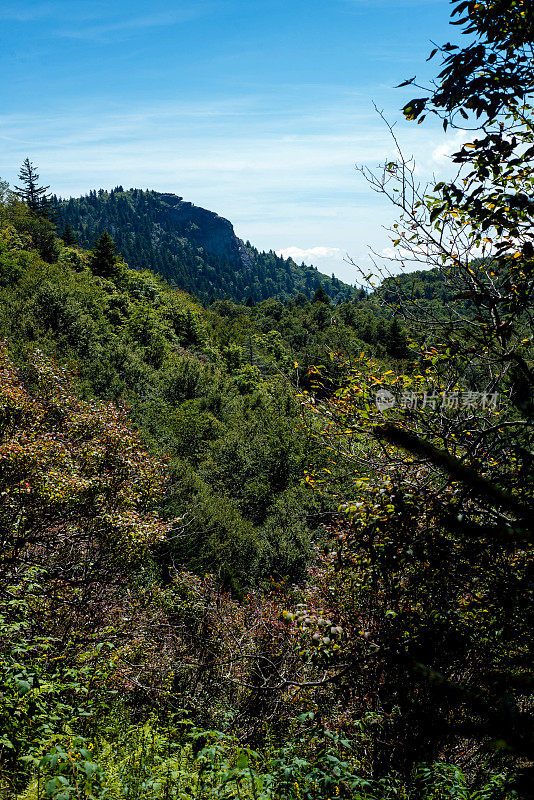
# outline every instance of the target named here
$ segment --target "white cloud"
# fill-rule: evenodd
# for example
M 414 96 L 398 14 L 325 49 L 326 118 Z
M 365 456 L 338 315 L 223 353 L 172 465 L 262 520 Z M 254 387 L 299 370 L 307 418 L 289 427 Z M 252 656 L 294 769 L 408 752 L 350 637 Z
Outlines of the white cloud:
M 337 256 L 342 258 L 343 252 L 341 249 L 336 247 L 318 246 L 304 249 L 294 246 L 290 246 L 277 251 L 279 255 L 285 258 L 291 258 L 297 262 L 306 261 L 317 259 L 333 258 Z
M 448 136 L 445 140 L 435 147 L 432 153 L 431 160 L 433 163 L 441 167 L 450 164 L 451 155 L 458 150 L 464 142 L 469 140 L 469 137 L 466 131 L 459 130 L 452 135 Z

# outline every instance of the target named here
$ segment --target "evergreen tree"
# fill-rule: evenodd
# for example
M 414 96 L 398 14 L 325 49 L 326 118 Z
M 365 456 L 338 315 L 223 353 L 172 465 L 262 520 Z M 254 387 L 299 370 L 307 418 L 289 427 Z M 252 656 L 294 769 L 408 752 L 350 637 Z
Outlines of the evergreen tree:
M 65 245 L 70 246 L 77 244 L 76 238 L 72 229 L 69 223 L 67 222 L 61 237 Z
M 36 169 L 30 160 L 26 158 L 21 167 L 18 177 L 23 186 L 15 186 L 16 193 L 19 197 L 34 213 L 49 219 L 52 217 L 52 200 L 51 195 L 46 193 L 50 186 L 38 186 L 39 175 Z
M 385 335 L 385 343 L 387 352 L 394 358 L 400 359 L 408 357 L 409 353 L 406 335 L 401 326 L 398 320 L 394 318 L 391 323 L 388 330 Z
M 316 291 L 312 300 L 312 303 L 321 303 L 330 304 L 330 299 L 324 290 L 322 284 L 320 284 Z
M 119 274 L 118 260 L 115 254 L 115 243 L 107 231 L 105 231 L 97 240 L 92 251 L 89 265 L 93 274 L 106 278 L 117 278 Z

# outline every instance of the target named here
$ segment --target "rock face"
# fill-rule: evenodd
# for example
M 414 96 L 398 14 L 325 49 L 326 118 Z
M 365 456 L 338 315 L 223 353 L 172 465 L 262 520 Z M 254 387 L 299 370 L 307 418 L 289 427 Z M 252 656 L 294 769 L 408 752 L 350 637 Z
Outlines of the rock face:
M 194 205 L 173 194 L 154 192 L 155 198 L 160 201 L 160 212 L 158 216 L 158 222 L 164 230 L 171 230 L 187 240 L 193 245 L 203 249 L 207 254 L 222 258 L 237 267 L 248 266 L 245 262 L 250 258 L 242 242 L 237 237 L 230 221 L 209 210 Z

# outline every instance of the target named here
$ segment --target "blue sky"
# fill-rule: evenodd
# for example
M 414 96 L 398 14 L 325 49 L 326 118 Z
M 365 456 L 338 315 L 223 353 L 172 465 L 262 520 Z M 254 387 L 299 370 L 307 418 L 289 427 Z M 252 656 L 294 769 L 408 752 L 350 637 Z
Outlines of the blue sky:
M 396 126 L 405 151 L 415 154 L 422 177 L 445 170 L 449 139 L 437 124 L 416 126 L 403 122 L 399 110 L 411 92 L 393 87 L 407 77 L 433 75 L 438 63 L 425 64 L 432 43 L 454 39 L 457 31 L 449 26 L 450 4 L 444 0 L 165 0 L 68 1 L 4 0 L 0 7 L 2 34 L 0 104 L 0 176 L 14 184 L 21 161 L 27 156 L 38 166 L 42 181 L 64 197 L 119 184 L 172 192 L 231 219 L 238 234 L 262 249 L 282 250 L 352 282 L 357 276 L 343 260 L 345 253 L 365 264 L 369 246 L 383 251 L 388 241 L 383 227 L 393 219 L 390 207 L 367 189 L 354 164 L 376 165 L 392 152 L 389 134 L 373 108 L 374 102 Z

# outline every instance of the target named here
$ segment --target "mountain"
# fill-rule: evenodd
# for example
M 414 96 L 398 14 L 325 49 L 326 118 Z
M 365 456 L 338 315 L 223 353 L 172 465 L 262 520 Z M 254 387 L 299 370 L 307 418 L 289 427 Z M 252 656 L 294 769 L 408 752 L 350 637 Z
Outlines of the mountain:
M 118 251 L 133 269 L 147 268 L 159 274 L 172 284 L 206 301 L 224 297 L 241 303 L 250 298 L 256 302 L 271 297 L 286 300 L 300 292 L 310 297 L 321 285 L 334 302 L 348 298 L 353 292 L 352 288 L 335 278 L 320 273 L 312 266 L 298 265 L 291 259 L 285 259 L 272 252 L 261 252 L 236 236 L 231 222 L 213 212 L 197 206 L 174 194 L 135 189 L 125 190 L 120 185 L 109 192 L 103 190 L 93 191 L 83 197 L 59 200 L 59 231 L 69 224 L 78 244 L 89 248 L 106 229 L 114 239 Z

